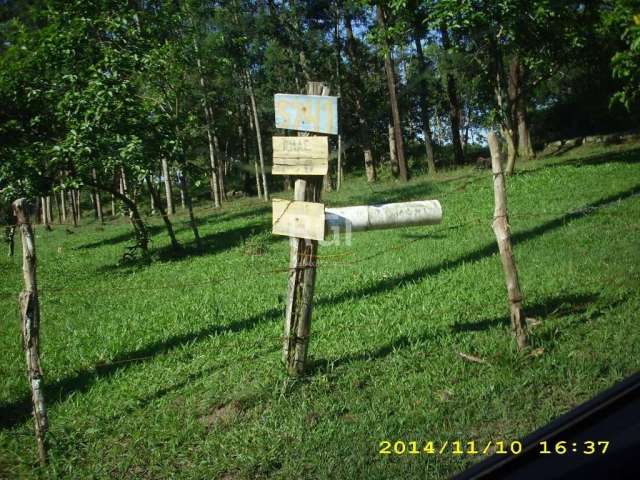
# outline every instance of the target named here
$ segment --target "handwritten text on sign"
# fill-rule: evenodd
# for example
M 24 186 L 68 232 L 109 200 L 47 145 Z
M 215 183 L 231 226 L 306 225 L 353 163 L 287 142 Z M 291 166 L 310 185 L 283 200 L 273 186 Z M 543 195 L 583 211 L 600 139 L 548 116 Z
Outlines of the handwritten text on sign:
M 324 238 L 325 221 L 324 216 L 324 205 L 319 203 L 306 202 L 302 201 L 291 201 L 274 198 L 272 202 L 272 210 L 273 216 L 272 233 L 275 234 L 298 238 L 303 238 L 322 241 Z
M 283 137 L 273 136 L 273 161 L 272 174 L 279 175 L 326 175 L 328 168 L 328 137 L 324 136 L 290 137 Z
M 312 95 L 275 94 L 274 98 L 275 108 L 275 123 L 277 128 L 332 134 L 337 135 L 338 131 L 337 102 L 337 97 Z

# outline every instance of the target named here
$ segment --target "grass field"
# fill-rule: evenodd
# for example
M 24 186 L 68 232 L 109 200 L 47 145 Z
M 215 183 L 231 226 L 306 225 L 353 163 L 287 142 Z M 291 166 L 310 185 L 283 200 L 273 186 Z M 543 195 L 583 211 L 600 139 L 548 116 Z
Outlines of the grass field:
M 490 222 L 493 208 L 492 182 L 489 173 L 468 168 L 442 174 L 435 182 L 420 176 L 404 186 L 387 180 L 372 187 L 350 177 L 341 192 L 324 195 L 328 206 L 437 198 L 443 203 L 444 219 L 442 225 L 353 234 L 352 244 L 321 246 L 311 343 L 312 371 L 299 381 L 286 378 L 280 359 L 285 288 L 289 246 L 285 238 L 270 236 L 270 206 L 255 199 L 237 200 L 218 210 L 197 208 L 206 249 L 196 250 L 184 215 L 174 220 L 184 252 L 173 256 L 158 218 L 152 220 L 154 263 L 119 265 L 118 261 L 131 241 L 131 227 L 119 218 L 101 228 L 92 222 L 75 229 L 37 230 L 42 318 L 42 354 L 50 416 L 51 464 L 46 472 L 38 468 L 23 358 L 20 350 L 17 295 L 21 287 L 20 254 L 12 259 L 0 256 L 0 478 L 280 478 L 444 478 L 482 457 L 448 454 L 379 455 L 380 441 L 489 441 L 517 439 L 640 368 L 640 148 L 631 144 L 604 148 L 577 147 L 562 156 L 529 162 L 508 183 L 511 223 L 527 316 L 541 321 L 532 331 L 530 351 L 518 353 L 509 330 L 504 279 Z M 466 361 L 459 353 L 480 357 L 484 363 Z

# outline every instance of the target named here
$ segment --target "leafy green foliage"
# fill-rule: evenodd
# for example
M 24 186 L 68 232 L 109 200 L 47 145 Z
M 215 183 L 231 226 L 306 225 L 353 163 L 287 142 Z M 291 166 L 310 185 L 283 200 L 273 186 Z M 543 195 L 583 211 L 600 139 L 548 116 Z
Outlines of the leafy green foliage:
M 640 97 L 640 6 L 638 2 L 627 0 L 620 0 L 613 3 L 613 9 L 604 12 L 605 25 L 619 34 L 627 49 L 616 52 L 612 59 L 613 76 L 622 82 L 622 88 L 613 96 L 612 101 L 621 103 L 628 109 L 635 105 Z

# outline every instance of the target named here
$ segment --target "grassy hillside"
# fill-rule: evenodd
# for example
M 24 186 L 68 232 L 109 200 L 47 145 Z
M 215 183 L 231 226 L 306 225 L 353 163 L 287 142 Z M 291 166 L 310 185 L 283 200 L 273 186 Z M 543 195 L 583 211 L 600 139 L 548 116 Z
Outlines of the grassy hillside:
M 443 478 L 482 457 L 451 454 L 379 455 L 380 441 L 508 441 L 521 437 L 640 368 L 640 148 L 629 145 L 598 149 L 579 147 L 562 156 L 531 162 L 507 183 L 512 227 L 527 315 L 541 322 L 532 330 L 532 350 L 519 355 L 510 334 L 504 280 L 490 223 L 493 206 L 492 182 L 488 172 L 469 169 L 444 174 L 435 181 L 420 176 L 404 186 L 391 181 L 371 186 L 350 177 L 341 192 L 324 195 L 327 206 L 434 198 L 441 199 L 445 217 L 442 225 L 354 234 L 351 244 L 321 246 L 311 344 L 312 372 L 301 380 L 289 380 L 283 372 L 280 356 L 288 248 L 287 239 L 270 236 L 270 206 L 255 199 L 238 200 L 217 211 L 203 207 L 196 209 L 207 248 L 196 250 L 184 215 L 175 221 L 184 252 L 173 256 L 158 218 L 152 220 L 154 263 L 118 265 L 132 234 L 122 218 L 101 227 L 92 223 L 73 229 L 37 230 L 42 318 L 42 354 L 51 422 L 51 476 L 63 478 Z M 21 287 L 20 254 L 15 258 L 0 257 L 0 367 L 0 478 L 46 476 L 38 469 L 19 332 L 16 298 Z M 484 363 L 466 361 L 459 353 L 480 357 Z

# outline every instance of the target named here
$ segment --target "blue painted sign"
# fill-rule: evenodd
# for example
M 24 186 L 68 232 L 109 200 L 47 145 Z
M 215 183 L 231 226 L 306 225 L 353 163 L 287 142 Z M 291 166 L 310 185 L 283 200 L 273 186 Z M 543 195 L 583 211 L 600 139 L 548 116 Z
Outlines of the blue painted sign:
M 276 128 L 331 134 L 338 135 L 337 97 L 312 95 L 277 94 L 274 96 L 275 110 L 275 122 Z

